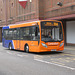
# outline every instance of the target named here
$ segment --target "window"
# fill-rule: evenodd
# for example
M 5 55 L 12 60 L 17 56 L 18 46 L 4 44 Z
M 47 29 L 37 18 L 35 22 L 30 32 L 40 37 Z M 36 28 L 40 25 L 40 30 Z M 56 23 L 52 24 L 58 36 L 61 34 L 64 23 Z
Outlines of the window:
M 20 39 L 23 40 L 38 40 L 40 37 L 39 33 L 40 34 L 38 27 L 34 26 L 35 27 L 24 27 L 20 28 Z
M 7 35 L 9 35 L 8 39 L 11 40 L 13 39 L 13 30 L 9 30 L 9 34 Z
M 24 28 L 20 28 L 20 39 L 25 40 L 31 40 L 31 29 L 30 28 L 32 27 L 22 27 Z
M 3 33 L 3 37 L 6 39 L 8 39 L 9 35 L 7 34 L 9 34 L 8 30 L 4 30 Z
M 17 30 L 16 33 L 17 31 L 16 35 L 16 39 L 19 40 L 20 34 L 19 28 L 15 29 Z
M 32 40 L 39 40 L 40 39 L 40 35 L 39 28 L 38 26 L 34 26 L 36 27 L 32 27 Z
M 17 30 L 18 29 L 13 29 L 13 39 L 18 39 L 16 38 Z
M 40 39 L 40 35 L 39 28 L 38 26 L 32 26 L 30 27 L 25 27 L 17 28 L 6 30 L 4 30 L 3 34 L 4 36 L 3 37 L 8 40 L 34 40 L 35 41 Z
M 57 42 L 63 40 L 63 35 L 61 23 L 57 22 L 59 23 L 49 22 L 42 22 L 41 25 L 42 23 L 41 28 L 42 28 L 41 31 L 41 40 L 47 42 Z
M 8 29 L 10 30 L 7 29 L 5 30 L 3 30 L 3 37 L 7 40 L 15 40 L 19 39 L 19 30 L 17 29 Z

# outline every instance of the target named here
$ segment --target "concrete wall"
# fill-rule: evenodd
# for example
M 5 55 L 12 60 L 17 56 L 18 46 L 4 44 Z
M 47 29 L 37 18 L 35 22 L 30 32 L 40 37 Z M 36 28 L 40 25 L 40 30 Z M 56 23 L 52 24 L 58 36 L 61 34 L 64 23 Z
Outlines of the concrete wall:
M 0 27 L 0 43 L 2 40 L 2 27 Z
M 66 24 L 66 43 L 71 44 L 69 43 L 74 44 L 75 44 L 75 21 L 68 21 Z

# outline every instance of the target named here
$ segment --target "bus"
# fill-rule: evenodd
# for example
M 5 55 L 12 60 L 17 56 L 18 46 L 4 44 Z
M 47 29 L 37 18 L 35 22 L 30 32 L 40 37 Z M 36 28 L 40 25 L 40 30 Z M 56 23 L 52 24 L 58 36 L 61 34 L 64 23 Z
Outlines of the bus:
M 47 52 L 52 51 L 63 51 L 64 49 L 64 39 L 63 26 L 61 21 L 51 20 L 37 20 L 39 21 L 27 22 L 19 24 L 16 24 L 5 26 L 2 28 L 2 43 L 3 47 L 9 48 L 10 50 L 12 49 L 19 50 L 27 52 L 45 52 L 49 51 Z

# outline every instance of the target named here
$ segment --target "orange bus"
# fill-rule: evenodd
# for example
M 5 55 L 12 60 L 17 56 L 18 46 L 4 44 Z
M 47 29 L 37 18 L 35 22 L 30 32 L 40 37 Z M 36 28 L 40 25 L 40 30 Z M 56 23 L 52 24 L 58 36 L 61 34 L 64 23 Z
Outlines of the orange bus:
M 64 41 L 63 36 L 64 38 L 63 31 L 63 26 L 61 21 L 51 20 L 37 20 L 39 21 L 28 22 L 19 24 L 11 25 L 3 27 L 2 39 L 3 47 L 9 48 L 10 50 L 12 49 L 21 50 L 27 52 L 40 52 L 55 51 L 60 51 L 64 50 Z

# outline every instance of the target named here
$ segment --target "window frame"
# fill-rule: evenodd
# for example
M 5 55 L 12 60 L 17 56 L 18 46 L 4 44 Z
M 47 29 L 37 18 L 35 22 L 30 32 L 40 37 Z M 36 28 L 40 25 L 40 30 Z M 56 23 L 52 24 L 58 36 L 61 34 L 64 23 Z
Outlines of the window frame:
M 36 27 L 34 28 L 38 27 L 40 33 L 39 25 L 35 25 L 33 26 L 29 26 L 23 27 L 13 28 L 7 29 L 3 29 L 3 37 L 7 40 L 24 40 L 27 41 L 27 40 L 30 41 L 39 41 L 40 39 L 39 37 L 37 40 L 33 40 L 32 37 L 32 27 Z M 30 32 L 31 36 L 30 35 L 31 39 L 21 39 L 21 37 L 20 33 L 21 33 L 20 30 L 22 28 L 26 28 L 24 29 L 29 28 L 29 34 Z M 9 36 L 9 31 L 12 30 L 12 35 L 15 35 L 14 34 L 14 30 L 18 30 L 15 32 L 18 32 L 19 32 L 19 36 L 18 34 L 19 38 L 17 37 L 17 33 L 16 34 L 16 38 L 14 39 L 14 36 L 12 36 L 12 39 L 8 39 L 11 38 Z M 8 36 L 9 38 L 8 38 L 4 37 L 4 31 L 7 30 L 8 30 Z M 29 37 L 29 36 L 28 35 L 28 37 Z

